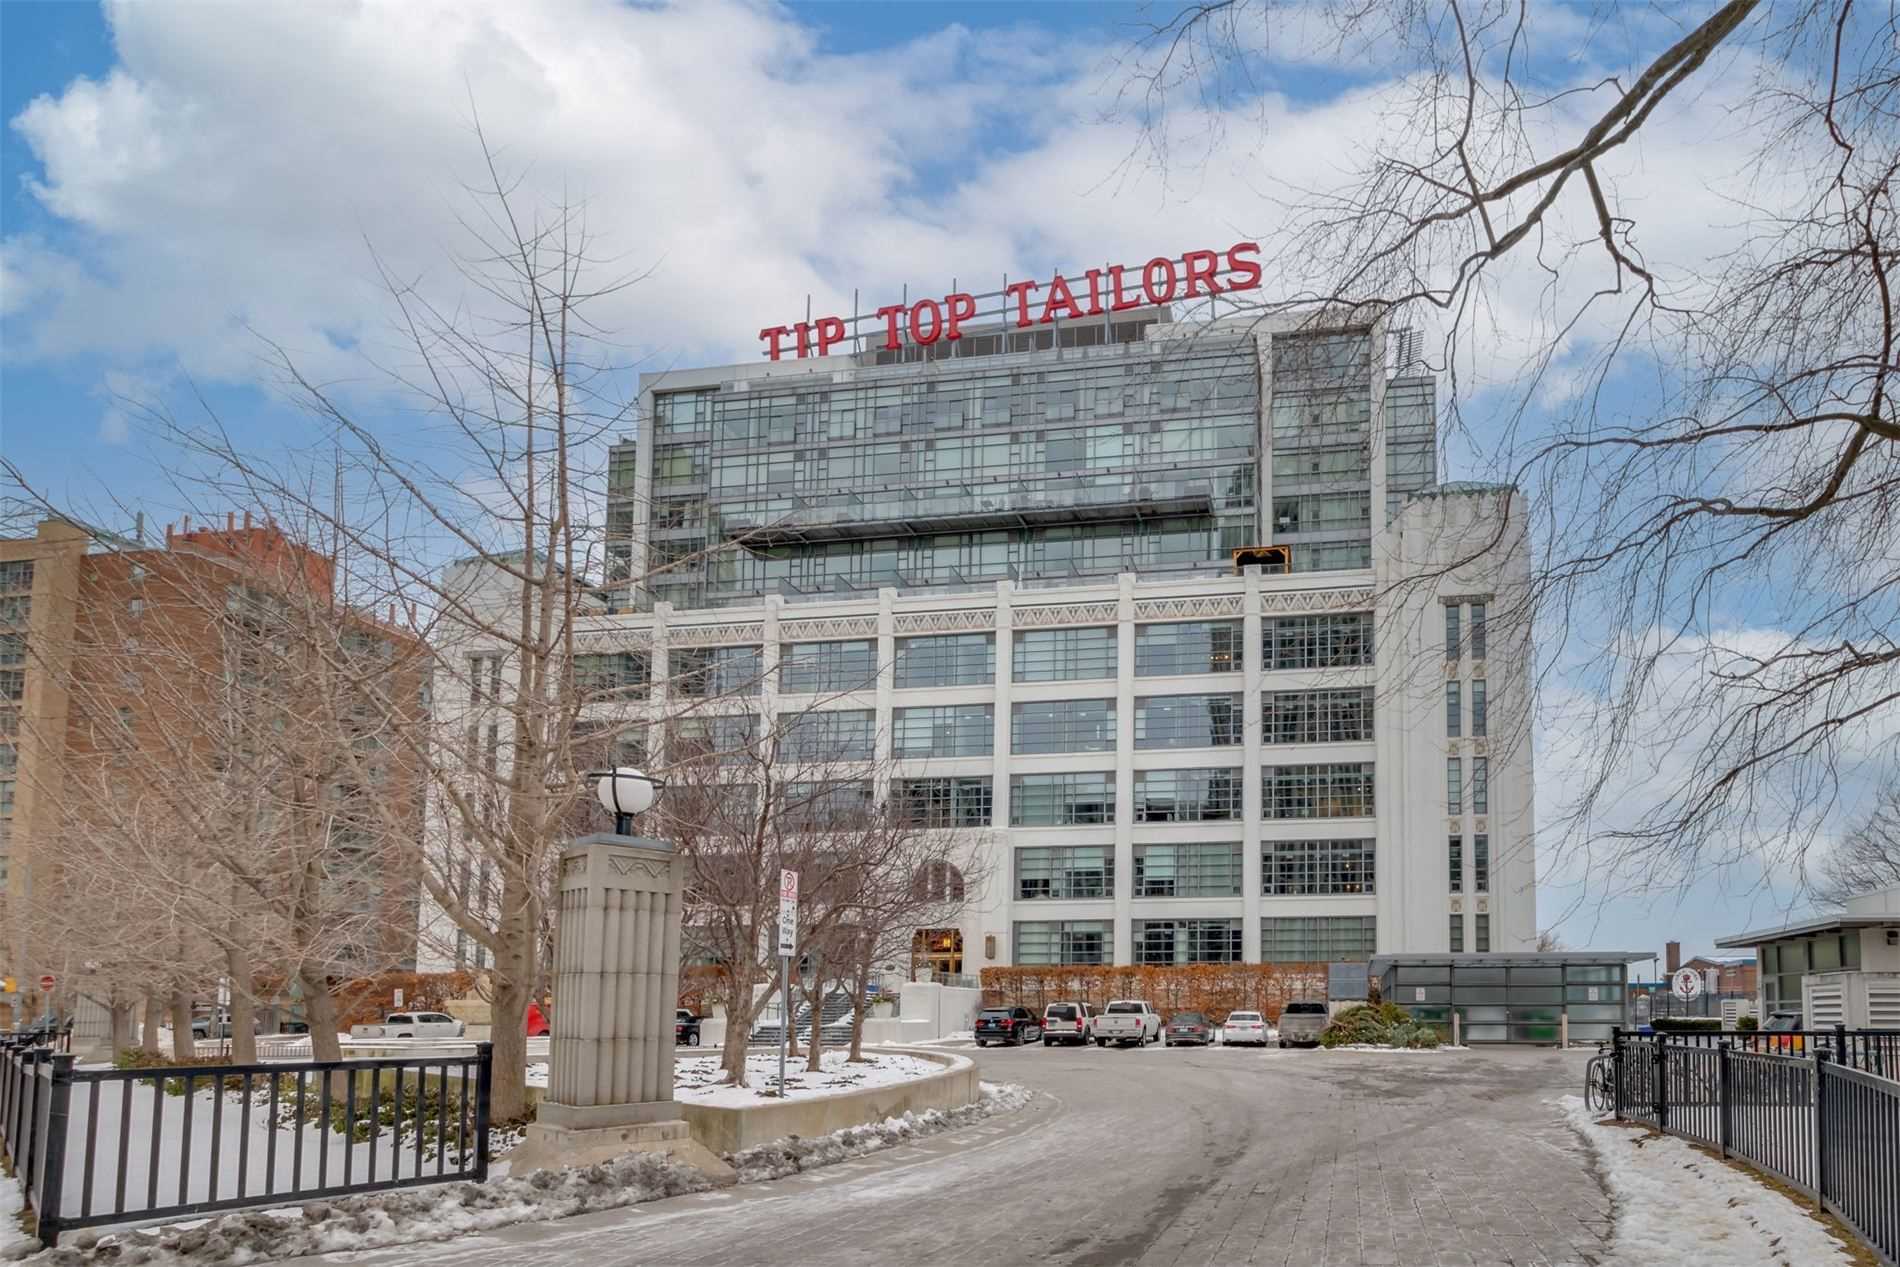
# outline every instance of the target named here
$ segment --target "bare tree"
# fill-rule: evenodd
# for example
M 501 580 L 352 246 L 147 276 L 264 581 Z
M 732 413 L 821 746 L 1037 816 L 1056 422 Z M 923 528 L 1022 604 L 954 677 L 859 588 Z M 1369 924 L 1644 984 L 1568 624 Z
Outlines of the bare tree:
M 1564 727 L 1582 748 L 1586 768 L 1563 817 L 1571 842 L 1601 846 L 1603 862 L 1645 882 L 1675 882 L 1742 854 L 1794 863 L 1834 815 L 1843 786 L 1892 750 L 1900 692 L 1900 568 L 1890 530 L 1900 503 L 1900 421 L 1893 389 L 1900 351 L 1892 262 L 1900 248 L 1893 189 L 1900 166 L 1900 43 L 1891 9 L 1832 0 L 1773 6 L 1742 0 L 1649 12 L 1605 5 L 1554 61 L 1542 12 L 1507 0 L 1410 0 L 1392 5 L 1330 5 L 1332 51 L 1371 58 L 1394 79 L 1339 183 L 1285 196 L 1275 260 L 1290 293 L 1274 310 L 1345 312 L 1437 333 L 1444 422 L 1481 453 L 1481 465 L 1530 491 L 1535 567 L 1519 618 L 1552 633 L 1543 668 L 1567 674 Z M 1220 0 L 1187 6 L 1152 32 L 1129 82 L 1157 163 L 1169 162 L 1166 119 L 1233 121 L 1281 42 L 1298 37 L 1268 0 Z M 1743 145 L 1708 233 L 1679 235 L 1696 256 L 1657 252 L 1658 164 L 1635 165 L 1633 153 L 1720 99 Z M 1505 340 L 1524 356 L 1500 388 L 1492 349 Z M 1654 806 L 1630 811 L 1630 786 L 1655 774 Z
M 1882 791 L 1875 806 L 1821 859 L 1816 895 L 1830 905 L 1843 905 L 1851 898 L 1900 884 L 1900 786 L 1890 784 Z

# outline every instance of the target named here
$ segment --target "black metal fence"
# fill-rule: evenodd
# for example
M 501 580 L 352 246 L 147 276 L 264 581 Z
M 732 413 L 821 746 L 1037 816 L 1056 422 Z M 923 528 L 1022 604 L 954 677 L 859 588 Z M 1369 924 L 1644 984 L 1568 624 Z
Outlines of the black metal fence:
M 50 1247 L 67 1229 L 193 1216 L 252 1206 L 487 1177 L 493 1048 L 480 1042 L 467 1054 L 351 1061 L 197 1065 L 142 1069 L 76 1069 L 71 1055 L 0 1038 L 0 1142 L 37 1217 L 39 1238 Z
M 1822 1050 L 1839 1067 L 1863 1070 L 1888 1079 L 1900 1079 L 1900 1030 L 1852 1029 L 1839 1025 L 1831 1028 L 1790 1031 L 1659 1031 L 1657 1036 L 1670 1043 L 1712 1049 L 1724 1044 L 1737 1051 L 1805 1057 Z
M 1808 1044 L 1800 1055 L 1742 1049 L 1730 1041 L 1686 1041 L 1678 1034 L 1639 1037 L 1618 1033 L 1614 1039 L 1616 1114 L 1717 1149 L 1721 1156 L 1741 1159 L 1804 1191 L 1850 1226 L 1888 1265 L 1900 1260 L 1900 1081 L 1838 1063 L 1833 1054 L 1838 1049 L 1877 1062 L 1883 1059 L 1884 1043 L 1839 1047 L 1830 1042 Z M 1734 1040 L 1745 1035 L 1695 1035 L 1694 1039 Z

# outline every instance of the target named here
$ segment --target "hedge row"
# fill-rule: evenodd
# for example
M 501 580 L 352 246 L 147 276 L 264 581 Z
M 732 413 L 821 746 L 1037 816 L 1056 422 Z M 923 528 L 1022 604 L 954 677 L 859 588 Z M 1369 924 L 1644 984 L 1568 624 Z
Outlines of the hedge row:
M 1158 967 L 1119 965 L 989 967 L 981 971 L 984 1003 L 989 1006 L 1026 1006 L 1038 1012 L 1054 1001 L 1082 1001 L 1103 1007 L 1111 998 L 1146 999 L 1165 1016 L 1181 1011 L 1199 1011 L 1217 1023 L 1233 1010 L 1257 1010 L 1274 1022 L 1287 1001 L 1327 998 L 1327 967 L 1323 964 L 1201 964 Z

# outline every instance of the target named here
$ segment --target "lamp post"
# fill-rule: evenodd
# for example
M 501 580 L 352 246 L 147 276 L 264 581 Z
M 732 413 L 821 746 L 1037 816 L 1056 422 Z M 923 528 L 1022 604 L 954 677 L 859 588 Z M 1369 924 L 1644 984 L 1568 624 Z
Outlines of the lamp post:
M 632 767 L 618 767 L 610 770 L 593 772 L 588 776 L 596 778 L 596 793 L 601 805 L 615 817 L 615 833 L 622 836 L 632 836 L 632 816 L 648 811 L 653 805 L 664 782 Z

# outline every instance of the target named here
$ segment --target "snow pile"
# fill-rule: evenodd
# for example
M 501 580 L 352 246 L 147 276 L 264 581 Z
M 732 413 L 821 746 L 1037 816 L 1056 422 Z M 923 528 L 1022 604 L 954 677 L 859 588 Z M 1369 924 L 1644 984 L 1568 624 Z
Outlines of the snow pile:
M 809 1099 L 918 1080 L 944 1072 L 944 1064 L 905 1054 L 886 1051 L 866 1056 L 862 1063 L 850 1063 L 847 1050 L 822 1051 L 820 1073 L 807 1072 L 804 1060 L 787 1061 L 784 1099 Z M 741 1108 L 777 1102 L 777 1054 L 749 1052 L 746 1062 L 748 1087 L 740 1088 L 727 1085 L 719 1056 L 682 1059 L 675 1061 L 675 1100 L 724 1108 Z
M 698 1170 L 660 1154 L 634 1153 L 594 1166 L 532 1173 L 524 1177 L 396 1191 L 306 1204 L 298 1210 L 261 1211 L 221 1217 L 195 1225 L 99 1235 L 81 1232 L 31 1261 L 51 1267 L 69 1267 L 107 1259 L 119 1265 L 191 1262 L 240 1263 L 341 1251 L 363 1250 L 444 1238 L 528 1221 L 544 1221 L 706 1190 L 712 1185 Z
M 765 1181 L 829 1165 L 976 1122 L 997 1113 L 1018 1110 L 1030 1100 L 1032 1093 L 1015 1084 L 983 1083 L 979 1102 L 953 1109 L 914 1111 L 873 1124 L 847 1128 L 814 1138 L 790 1137 L 724 1156 L 742 1183 Z
M 1846 1267 L 1854 1261 L 1825 1227 L 1794 1202 L 1736 1168 L 1701 1152 L 1679 1139 L 1600 1123 L 1577 1096 L 1566 1096 L 1561 1102 L 1569 1121 L 1596 1154 L 1617 1214 L 1607 1267 L 1645 1267 L 1659 1263 L 1695 1263 L 1699 1267 L 1754 1267 L 1769 1263 L 1797 1267 Z
M 30 1247 L 37 1247 L 39 1241 L 27 1235 L 22 1226 L 21 1220 L 25 1206 L 23 1190 L 18 1180 L 11 1175 L 0 1175 L 0 1259 L 18 1257 Z
M 1376 1052 L 1406 1055 L 1431 1055 L 1446 1052 L 1468 1052 L 1470 1048 L 1463 1045 L 1442 1044 L 1433 1048 L 1419 1048 L 1397 1047 L 1365 1043 L 1353 1043 L 1326 1047 L 1322 1045 L 1316 1050 L 1336 1052 Z

